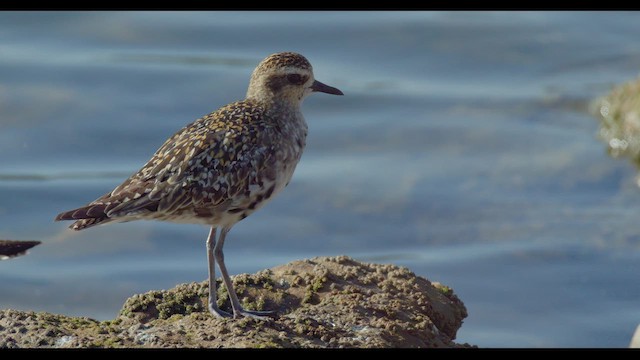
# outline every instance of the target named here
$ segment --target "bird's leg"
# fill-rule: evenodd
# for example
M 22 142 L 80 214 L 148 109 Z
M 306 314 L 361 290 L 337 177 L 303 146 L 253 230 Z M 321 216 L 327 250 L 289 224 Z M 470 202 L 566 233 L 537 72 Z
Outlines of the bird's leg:
M 224 255 L 222 250 L 226 236 L 230 229 L 229 227 L 223 227 L 220 233 L 220 237 L 214 248 L 214 254 L 222 274 L 222 277 L 228 292 L 231 302 L 235 319 L 242 316 L 260 319 L 267 319 L 269 315 L 273 315 L 274 311 L 251 311 L 243 309 L 238 299 L 224 262 Z
M 217 228 L 212 225 L 206 244 L 207 248 L 208 268 L 209 273 L 208 277 L 209 285 L 209 294 L 208 307 L 210 312 L 215 316 L 219 318 L 227 317 L 231 317 L 231 314 L 220 309 L 217 304 L 216 289 L 215 266 L 215 262 L 214 249 L 216 245 L 216 236 Z

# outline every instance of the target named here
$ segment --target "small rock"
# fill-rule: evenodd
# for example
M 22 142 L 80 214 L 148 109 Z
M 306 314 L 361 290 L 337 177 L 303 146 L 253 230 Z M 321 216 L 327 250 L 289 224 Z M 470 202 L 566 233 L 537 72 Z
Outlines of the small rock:
M 0 260 L 4 260 L 26 254 L 27 250 L 41 243 L 40 241 L 27 241 L 5 240 L 0 240 Z
M 629 348 L 640 348 L 640 326 L 639 324 L 635 331 L 634 335 L 633 335 L 630 343 Z

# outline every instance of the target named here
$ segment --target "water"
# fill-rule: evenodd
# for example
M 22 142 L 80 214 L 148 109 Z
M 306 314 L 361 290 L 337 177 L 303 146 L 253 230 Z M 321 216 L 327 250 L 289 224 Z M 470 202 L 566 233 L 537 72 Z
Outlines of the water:
M 638 275 L 640 271 L 640 193 L 631 164 L 609 158 L 597 135 L 598 123 L 587 111 L 589 100 L 607 92 L 612 85 L 637 77 L 640 66 L 640 14 L 623 12 L 343 12 L 1 12 L 0 25 L 0 239 L 43 240 L 28 256 L 0 263 L 0 308 L 46 311 L 105 319 L 113 318 L 126 298 L 133 294 L 206 279 L 205 227 L 140 221 L 73 232 L 52 220 L 58 212 L 82 205 L 111 190 L 143 164 L 168 136 L 194 119 L 243 96 L 253 67 L 269 53 L 286 50 L 298 51 L 311 59 L 317 78 L 346 92 L 344 98 L 318 94 L 306 100 L 303 108 L 310 128 L 308 147 L 289 187 L 266 207 L 235 227 L 225 248 L 230 273 L 251 272 L 301 258 L 345 254 L 361 260 L 405 265 L 424 277 L 450 285 L 467 305 L 470 314 L 459 332 L 457 340 L 485 347 L 626 347 L 640 318 Z

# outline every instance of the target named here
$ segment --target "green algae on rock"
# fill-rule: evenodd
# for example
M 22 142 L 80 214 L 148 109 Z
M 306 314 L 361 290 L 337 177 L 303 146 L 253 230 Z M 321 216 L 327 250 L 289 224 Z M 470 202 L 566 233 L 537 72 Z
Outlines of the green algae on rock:
M 206 311 L 208 282 L 181 284 L 170 290 L 153 291 L 133 296 L 127 300 L 116 319 L 102 322 L 86 318 L 76 318 L 50 314 L 7 310 L 0 311 L 0 347 L 223 347 L 246 348 L 285 347 L 455 347 L 464 346 L 453 341 L 467 313 L 465 307 L 450 288 L 417 276 L 406 268 L 389 265 L 363 263 L 344 256 L 296 261 L 254 274 L 236 275 L 233 280 L 241 300 L 247 308 L 276 310 L 279 317 L 264 321 L 247 318 L 237 319 L 216 319 Z M 230 304 L 227 300 L 219 302 L 222 309 L 229 310 Z
M 599 137 L 606 142 L 608 153 L 613 157 L 627 156 L 635 166 L 640 170 L 640 78 L 634 80 L 616 87 L 607 95 L 597 99 L 591 103 L 591 111 L 600 121 Z

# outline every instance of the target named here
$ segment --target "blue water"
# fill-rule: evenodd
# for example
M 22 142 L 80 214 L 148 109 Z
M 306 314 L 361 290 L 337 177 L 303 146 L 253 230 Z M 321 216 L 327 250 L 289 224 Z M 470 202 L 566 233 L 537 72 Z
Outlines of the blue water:
M 301 258 L 345 254 L 361 260 L 403 265 L 428 278 L 452 286 L 470 311 L 457 339 L 484 347 L 626 347 L 640 319 L 640 193 L 632 164 L 610 158 L 597 137 L 598 123 L 587 111 L 589 101 L 619 83 L 637 77 L 640 66 L 640 14 L 623 12 L 200 12 L 0 12 L 0 239 L 43 241 L 29 256 L 0 262 L 0 308 L 46 311 L 104 319 L 114 318 L 127 296 L 207 278 L 204 243 L 208 230 L 202 226 L 144 222 L 111 225 L 74 233 L 52 219 L 58 212 L 80 206 L 111 190 L 140 167 L 175 130 L 220 106 L 243 97 L 252 68 L 268 54 L 286 50 L 301 52 L 312 62 L 317 79 L 344 90 L 344 97 L 315 94 L 303 106 L 309 129 L 308 147 L 289 187 L 270 204 L 233 228 L 224 252 L 231 273 L 251 272 Z

